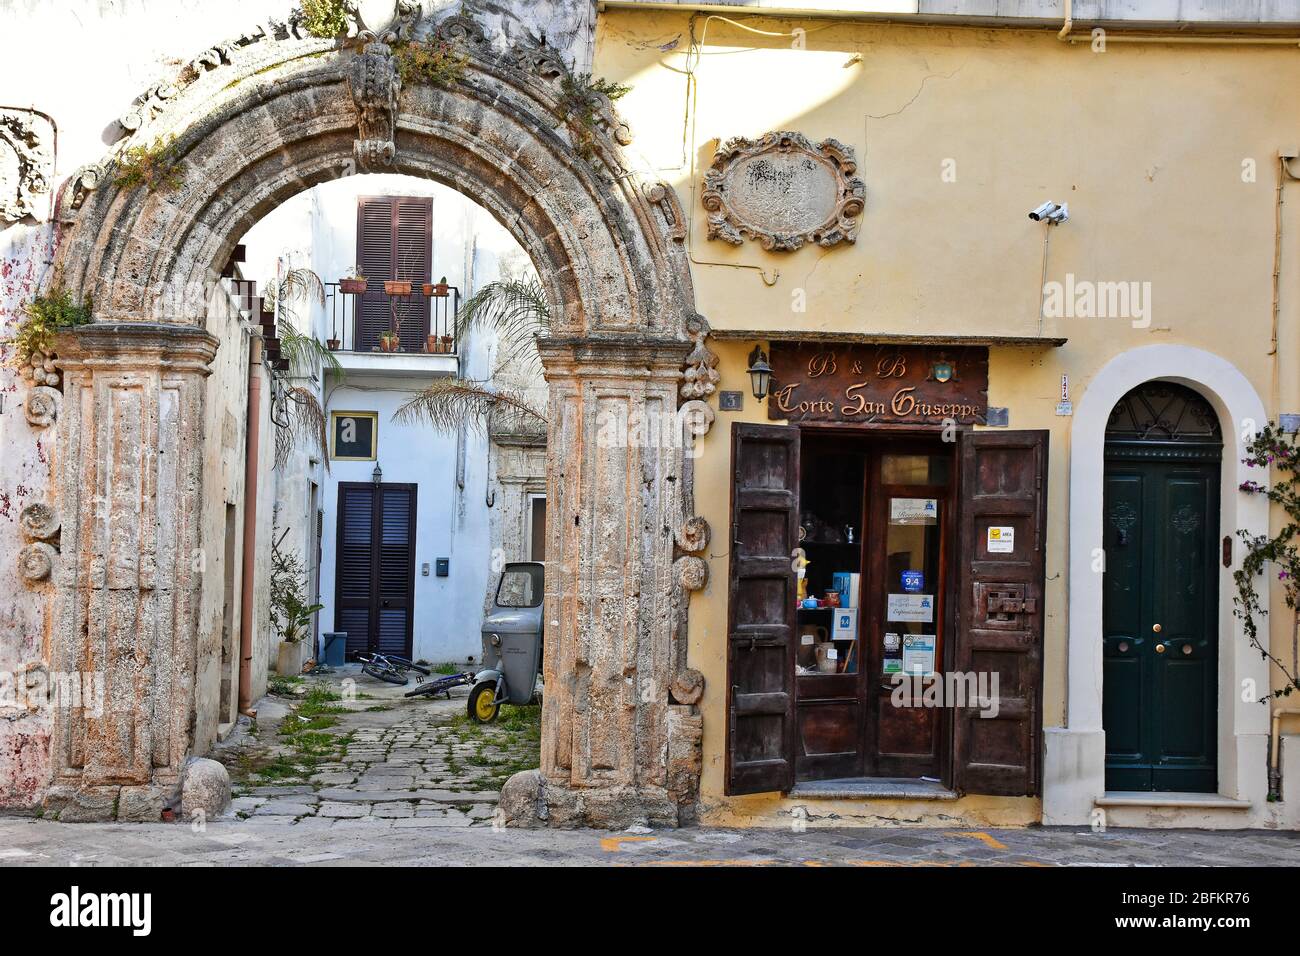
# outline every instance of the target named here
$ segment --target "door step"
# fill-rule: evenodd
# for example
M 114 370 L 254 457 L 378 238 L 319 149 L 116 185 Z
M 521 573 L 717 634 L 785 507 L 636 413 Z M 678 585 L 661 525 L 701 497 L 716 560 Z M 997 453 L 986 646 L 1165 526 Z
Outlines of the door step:
M 1252 807 L 1250 801 L 1226 797 L 1219 794 L 1182 792 L 1120 791 L 1107 791 L 1093 802 L 1099 807 L 1177 808 L 1221 810 L 1248 810 Z
M 836 800 L 913 800 L 950 801 L 958 799 L 958 794 L 936 781 L 929 781 L 913 778 L 891 778 L 857 777 L 798 782 L 789 793 L 789 797 L 799 799 Z

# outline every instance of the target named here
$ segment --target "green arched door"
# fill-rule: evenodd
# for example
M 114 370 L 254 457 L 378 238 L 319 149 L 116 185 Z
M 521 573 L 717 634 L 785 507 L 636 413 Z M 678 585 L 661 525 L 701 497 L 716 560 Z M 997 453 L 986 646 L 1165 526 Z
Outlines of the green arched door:
M 1217 654 L 1219 498 L 1222 440 L 1218 418 L 1205 400 L 1191 389 L 1169 382 L 1148 382 L 1126 394 L 1114 408 L 1107 429 L 1103 542 L 1105 547 L 1103 717 L 1106 740 L 1106 786 L 1108 790 L 1216 792 Z

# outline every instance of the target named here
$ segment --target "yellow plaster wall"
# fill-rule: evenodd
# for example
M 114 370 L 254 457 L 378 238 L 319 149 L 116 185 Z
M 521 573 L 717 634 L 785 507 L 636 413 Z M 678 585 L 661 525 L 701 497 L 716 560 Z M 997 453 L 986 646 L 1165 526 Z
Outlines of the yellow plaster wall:
M 1288 187 L 1284 216 L 1281 359 L 1269 355 L 1277 150 L 1300 143 L 1300 54 L 1288 49 L 1114 44 L 1104 53 L 1061 43 L 1049 32 L 917 27 L 803 19 L 745 18 L 751 27 L 788 34 L 804 29 L 804 43 L 746 32 L 723 20 L 683 13 L 609 10 L 599 19 L 594 72 L 633 87 L 617 106 L 636 136 L 632 146 L 677 192 L 687 212 L 697 307 L 715 329 L 1037 336 L 1044 228 L 1025 214 L 1047 198 L 1070 204 L 1071 220 L 1052 231 L 1047 279 L 1151 282 L 1150 327 L 1134 328 L 1129 319 L 1047 319 L 1041 332 L 1070 340 L 1064 348 L 991 348 L 989 404 L 1011 408 L 1011 429 L 1051 429 L 1045 654 L 1044 725 L 1059 725 L 1065 717 L 1069 418 L 1054 415 L 1064 373 L 1076 404 L 1094 372 L 1119 352 L 1154 343 L 1185 343 L 1220 354 L 1246 374 L 1271 414 L 1300 410 L 1295 304 L 1299 285 L 1300 184 Z M 752 241 L 738 247 L 706 239 L 699 185 L 720 139 L 786 129 L 840 140 L 856 150 L 867 204 L 857 244 L 772 255 Z M 720 412 L 695 469 L 696 509 L 713 527 L 710 585 L 693 597 L 690 612 L 690 663 L 706 675 L 703 800 L 709 822 L 781 822 L 792 802 L 764 796 L 730 800 L 722 796 L 725 728 L 725 647 L 731 422 L 767 420 L 743 373 L 752 343 L 714 341 L 724 387 L 745 393 L 743 413 Z M 873 804 L 872 814 L 905 820 L 926 809 L 1007 823 L 1037 819 L 1036 801 L 969 798 L 937 807 Z M 688 56 L 692 35 L 705 41 L 700 57 Z M 1242 179 L 1254 162 L 1255 182 Z

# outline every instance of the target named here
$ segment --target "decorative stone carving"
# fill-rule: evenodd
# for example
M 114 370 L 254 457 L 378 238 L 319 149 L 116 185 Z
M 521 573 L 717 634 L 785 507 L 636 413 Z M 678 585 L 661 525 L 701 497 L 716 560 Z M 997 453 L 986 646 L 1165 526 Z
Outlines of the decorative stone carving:
M 29 539 L 46 540 L 58 534 L 61 525 L 59 514 L 54 507 L 43 502 L 31 502 L 22 509 L 19 516 L 20 531 Z
M 81 167 L 74 172 L 62 189 L 60 193 L 56 217 L 59 221 L 65 223 L 73 221 L 83 205 L 88 194 L 104 180 L 106 169 L 102 163 L 92 163 Z
M 38 427 L 47 427 L 53 424 L 57 420 L 62 398 L 62 393 L 49 385 L 39 385 L 30 389 L 27 395 L 25 409 L 26 417 L 29 424 Z
M 865 206 L 865 188 L 861 179 L 855 177 L 856 162 L 852 148 L 832 138 L 815 145 L 798 131 L 769 132 L 756 141 L 741 137 L 730 139 L 719 149 L 706 176 L 702 202 L 708 213 L 708 237 L 739 245 L 746 237 L 760 241 L 768 251 L 795 251 L 809 241 L 828 248 L 842 241 L 855 243 L 859 226 L 857 220 Z
M 35 584 L 51 578 L 58 553 L 54 547 L 45 542 L 39 541 L 27 544 L 19 553 L 19 573 L 23 580 L 29 584 Z
M 167 102 L 180 92 L 181 87 L 171 80 L 164 80 L 154 84 L 136 98 L 130 108 L 119 117 L 119 124 L 126 130 L 132 133 L 139 130 L 163 110 Z
M 681 586 L 687 591 L 701 590 L 708 582 L 709 572 L 707 563 L 701 558 L 694 556 L 683 556 L 674 563 L 677 579 Z
M 394 139 L 401 81 L 391 47 L 379 38 L 368 42 L 352 63 L 349 78 L 351 94 L 358 111 L 358 139 L 354 145 L 354 156 L 361 169 L 371 170 L 391 165 L 396 152 Z
M 696 669 L 686 668 L 678 671 L 670 687 L 670 691 L 673 701 L 678 704 L 691 705 L 699 703 L 702 698 L 705 682 L 704 676 Z
M 699 315 L 686 319 L 686 328 L 696 344 L 687 357 L 683 383 L 680 388 L 681 397 L 688 399 L 706 399 L 716 391 L 717 384 L 720 380 L 720 374 L 716 369 L 719 359 L 704 343 L 710 329 L 707 322 Z
M 710 538 L 710 527 L 707 521 L 703 516 L 696 515 L 687 518 L 677 531 L 676 538 L 678 547 L 685 552 L 701 552 L 707 548 Z
M 694 440 L 705 436 L 709 431 L 716 417 L 716 413 L 708 403 L 700 399 L 695 399 L 683 403 L 680 407 L 679 413 L 684 433 L 683 442 L 689 454 L 693 452 L 692 448 Z
M 57 340 L 66 402 L 59 412 L 55 478 L 65 547 L 55 569 L 49 656 L 52 669 L 75 670 L 91 653 L 106 672 L 107 708 L 98 721 L 70 711 L 55 713 L 48 750 L 54 783 L 46 805 L 85 817 L 110 815 L 123 787 L 173 792 L 195 738 L 195 701 L 210 691 L 196 683 L 195 641 L 213 581 L 198 574 L 189 559 L 217 502 L 204 497 L 203 461 L 219 437 L 205 431 L 205 372 L 218 344 L 203 333 L 205 316 L 184 305 L 156 326 L 159 283 L 201 281 L 240 223 L 276 203 L 287 179 L 249 175 L 247 143 L 265 135 L 286 176 L 306 180 L 351 158 L 352 143 L 321 133 L 357 123 L 351 67 L 366 51 L 343 50 L 331 39 L 243 47 L 230 66 L 213 67 L 182 90 L 147 128 L 182 126 L 194 170 L 183 202 L 158 202 L 143 190 L 122 193 L 109 182 L 90 193 L 61 239 L 54 264 L 73 297 L 94 296 L 97 321 Z M 535 263 L 557 312 L 551 334 L 539 343 L 548 378 L 547 489 L 547 678 L 542 765 L 550 823 L 678 822 L 679 805 L 667 789 L 669 688 L 685 653 L 672 531 L 694 510 L 685 503 L 690 462 L 675 444 L 610 448 L 597 441 L 599 415 L 621 409 L 641 421 L 679 411 L 683 364 L 691 348 L 682 324 L 694 311 L 688 258 L 635 176 L 602 177 L 557 134 L 558 80 L 519 69 L 508 54 L 489 54 L 469 41 L 465 81 L 440 90 L 425 86 L 402 97 L 405 123 L 392 171 L 449 177 L 488 208 L 513 210 L 510 227 Z M 617 160 L 618 145 L 597 128 L 601 156 Z M 705 424 L 714 417 L 706 402 L 686 409 Z M 301 117 L 303 122 L 266 125 L 266 116 Z M 132 801 L 149 811 L 152 799 Z
M 647 199 L 658 207 L 667 227 L 670 239 L 676 242 L 683 242 L 686 237 L 685 215 L 675 191 L 671 185 L 661 182 L 653 182 L 643 185 L 643 191 Z
M 48 211 L 48 198 L 54 173 L 54 152 L 55 130 L 52 120 L 43 113 L 27 109 L 0 108 L 0 220 L 15 222 L 27 217 L 44 218 Z

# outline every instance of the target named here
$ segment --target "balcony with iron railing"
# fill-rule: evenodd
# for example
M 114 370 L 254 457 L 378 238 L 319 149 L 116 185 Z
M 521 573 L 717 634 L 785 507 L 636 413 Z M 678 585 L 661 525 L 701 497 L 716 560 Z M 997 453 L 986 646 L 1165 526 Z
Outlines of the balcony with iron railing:
M 459 288 L 441 283 L 347 279 L 325 284 L 326 342 L 349 377 L 397 374 L 419 376 L 456 374 L 458 367 L 457 319 L 460 302 Z

